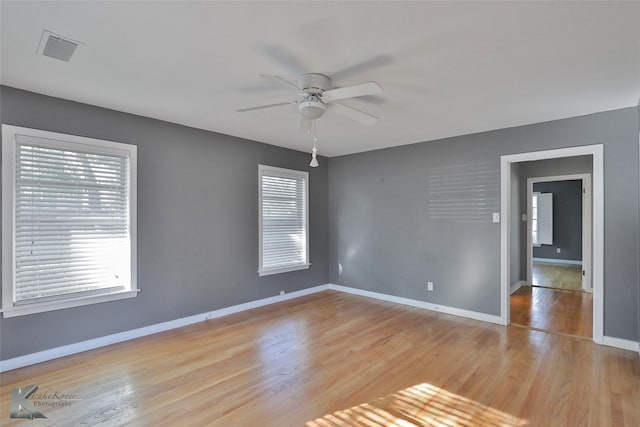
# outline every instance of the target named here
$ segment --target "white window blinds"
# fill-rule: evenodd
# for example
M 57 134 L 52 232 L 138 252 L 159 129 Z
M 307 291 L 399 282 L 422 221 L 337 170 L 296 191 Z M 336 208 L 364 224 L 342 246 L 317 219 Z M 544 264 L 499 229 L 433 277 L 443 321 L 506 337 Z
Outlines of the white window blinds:
M 54 141 L 18 135 L 16 139 L 15 188 L 15 207 L 14 304 L 19 304 L 84 295 L 97 294 L 129 289 L 131 277 L 131 259 L 128 188 L 129 160 L 126 155 L 105 154 L 98 150 L 92 152 L 86 148 L 71 149 Z
M 307 186 L 308 174 L 304 172 L 276 168 L 260 165 L 259 171 L 260 175 L 260 262 L 259 271 L 260 275 L 271 274 L 295 270 L 308 267 L 308 237 Z

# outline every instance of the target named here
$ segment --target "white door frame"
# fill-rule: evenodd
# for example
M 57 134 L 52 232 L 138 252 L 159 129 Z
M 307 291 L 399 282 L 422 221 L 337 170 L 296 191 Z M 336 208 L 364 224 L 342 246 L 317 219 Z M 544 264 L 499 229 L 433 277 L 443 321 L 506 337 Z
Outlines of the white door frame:
M 527 282 L 532 285 L 532 270 L 533 248 L 531 239 L 532 237 L 532 211 L 531 200 L 533 192 L 533 184 L 541 182 L 550 182 L 576 180 L 581 180 L 582 225 L 582 254 L 581 258 L 582 268 L 582 289 L 587 292 L 592 292 L 591 267 L 591 243 L 592 239 L 591 214 L 591 174 L 574 174 L 570 175 L 566 175 L 535 177 L 527 178 Z
M 509 306 L 510 286 L 510 226 L 511 180 L 510 172 L 512 163 L 576 156 L 591 155 L 593 160 L 592 180 L 592 247 L 593 321 L 593 341 L 598 344 L 603 344 L 603 337 L 604 311 L 603 307 L 604 297 L 604 178 L 603 161 L 603 144 L 592 145 L 557 149 L 501 156 L 501 258 L 501 301 L 500 320 L 503 325 L 508 325 L 510 320 Z

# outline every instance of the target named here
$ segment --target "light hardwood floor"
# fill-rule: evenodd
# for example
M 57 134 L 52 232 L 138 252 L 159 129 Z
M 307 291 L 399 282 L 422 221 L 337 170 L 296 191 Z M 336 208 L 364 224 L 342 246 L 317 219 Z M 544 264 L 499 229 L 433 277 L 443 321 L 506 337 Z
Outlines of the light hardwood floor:
M 531 286 L 523 286 L 510 296 L 510 315 L 511 323 L 535 328 L 585 337 L 592 338 L 593 322 L 593 299 L 592 294 L 580 291 L 573 291 Z
M 8 426 L 72 425 L 225 426 L 299 426 L 316 427 L 339 426 L 640 426 L 640 360 L 637 353 L 596 345 L 586 340 L 515 327 L 505 327 L 331 291 L 321 293 L 56 360 L 4 373 L 0 377 L 1 423 Z M 9 420 L 8 411 L 12 388 L 31 384 L 77 397 L 68 408 L 42 408 L 48 420 Z
M 532 284 L 538 286 L 542 286 L 562 289 L 577 290 L 582 290 L 582 266 L 576 265 L 538 263 L 534 262 L 532 265 Z

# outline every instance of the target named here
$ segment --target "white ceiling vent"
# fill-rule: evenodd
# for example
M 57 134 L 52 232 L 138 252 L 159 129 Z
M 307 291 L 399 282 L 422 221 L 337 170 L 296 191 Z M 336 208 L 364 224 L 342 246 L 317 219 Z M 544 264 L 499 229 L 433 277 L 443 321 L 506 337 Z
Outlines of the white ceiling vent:
M 69 62 L 72 56 L 78 47 L 83 45 L 82 43 L 59 35 L 46 30 L 43 31 L 37 53 L 46 56 L 66 62 Z

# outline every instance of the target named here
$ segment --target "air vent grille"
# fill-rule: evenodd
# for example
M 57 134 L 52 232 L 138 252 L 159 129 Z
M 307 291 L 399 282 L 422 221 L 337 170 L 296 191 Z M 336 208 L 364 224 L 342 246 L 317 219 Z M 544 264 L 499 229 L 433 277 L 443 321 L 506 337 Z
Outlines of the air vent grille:
M 53 36 L 49 36 L 46 43 L 45 47 L 43 51 L 43 55 L 47 56 L 67 62 L 69 61 L 71 57 L 78 45 L 79 44 L 57 37 Z
M 82 43 L 50 32 L 48 30 L 44 30 L 42 34 L 39 47 L 38 52 L 45 56 L 67 62 L 69 62 L 72 56 L 78 47 L 83 45 Z

